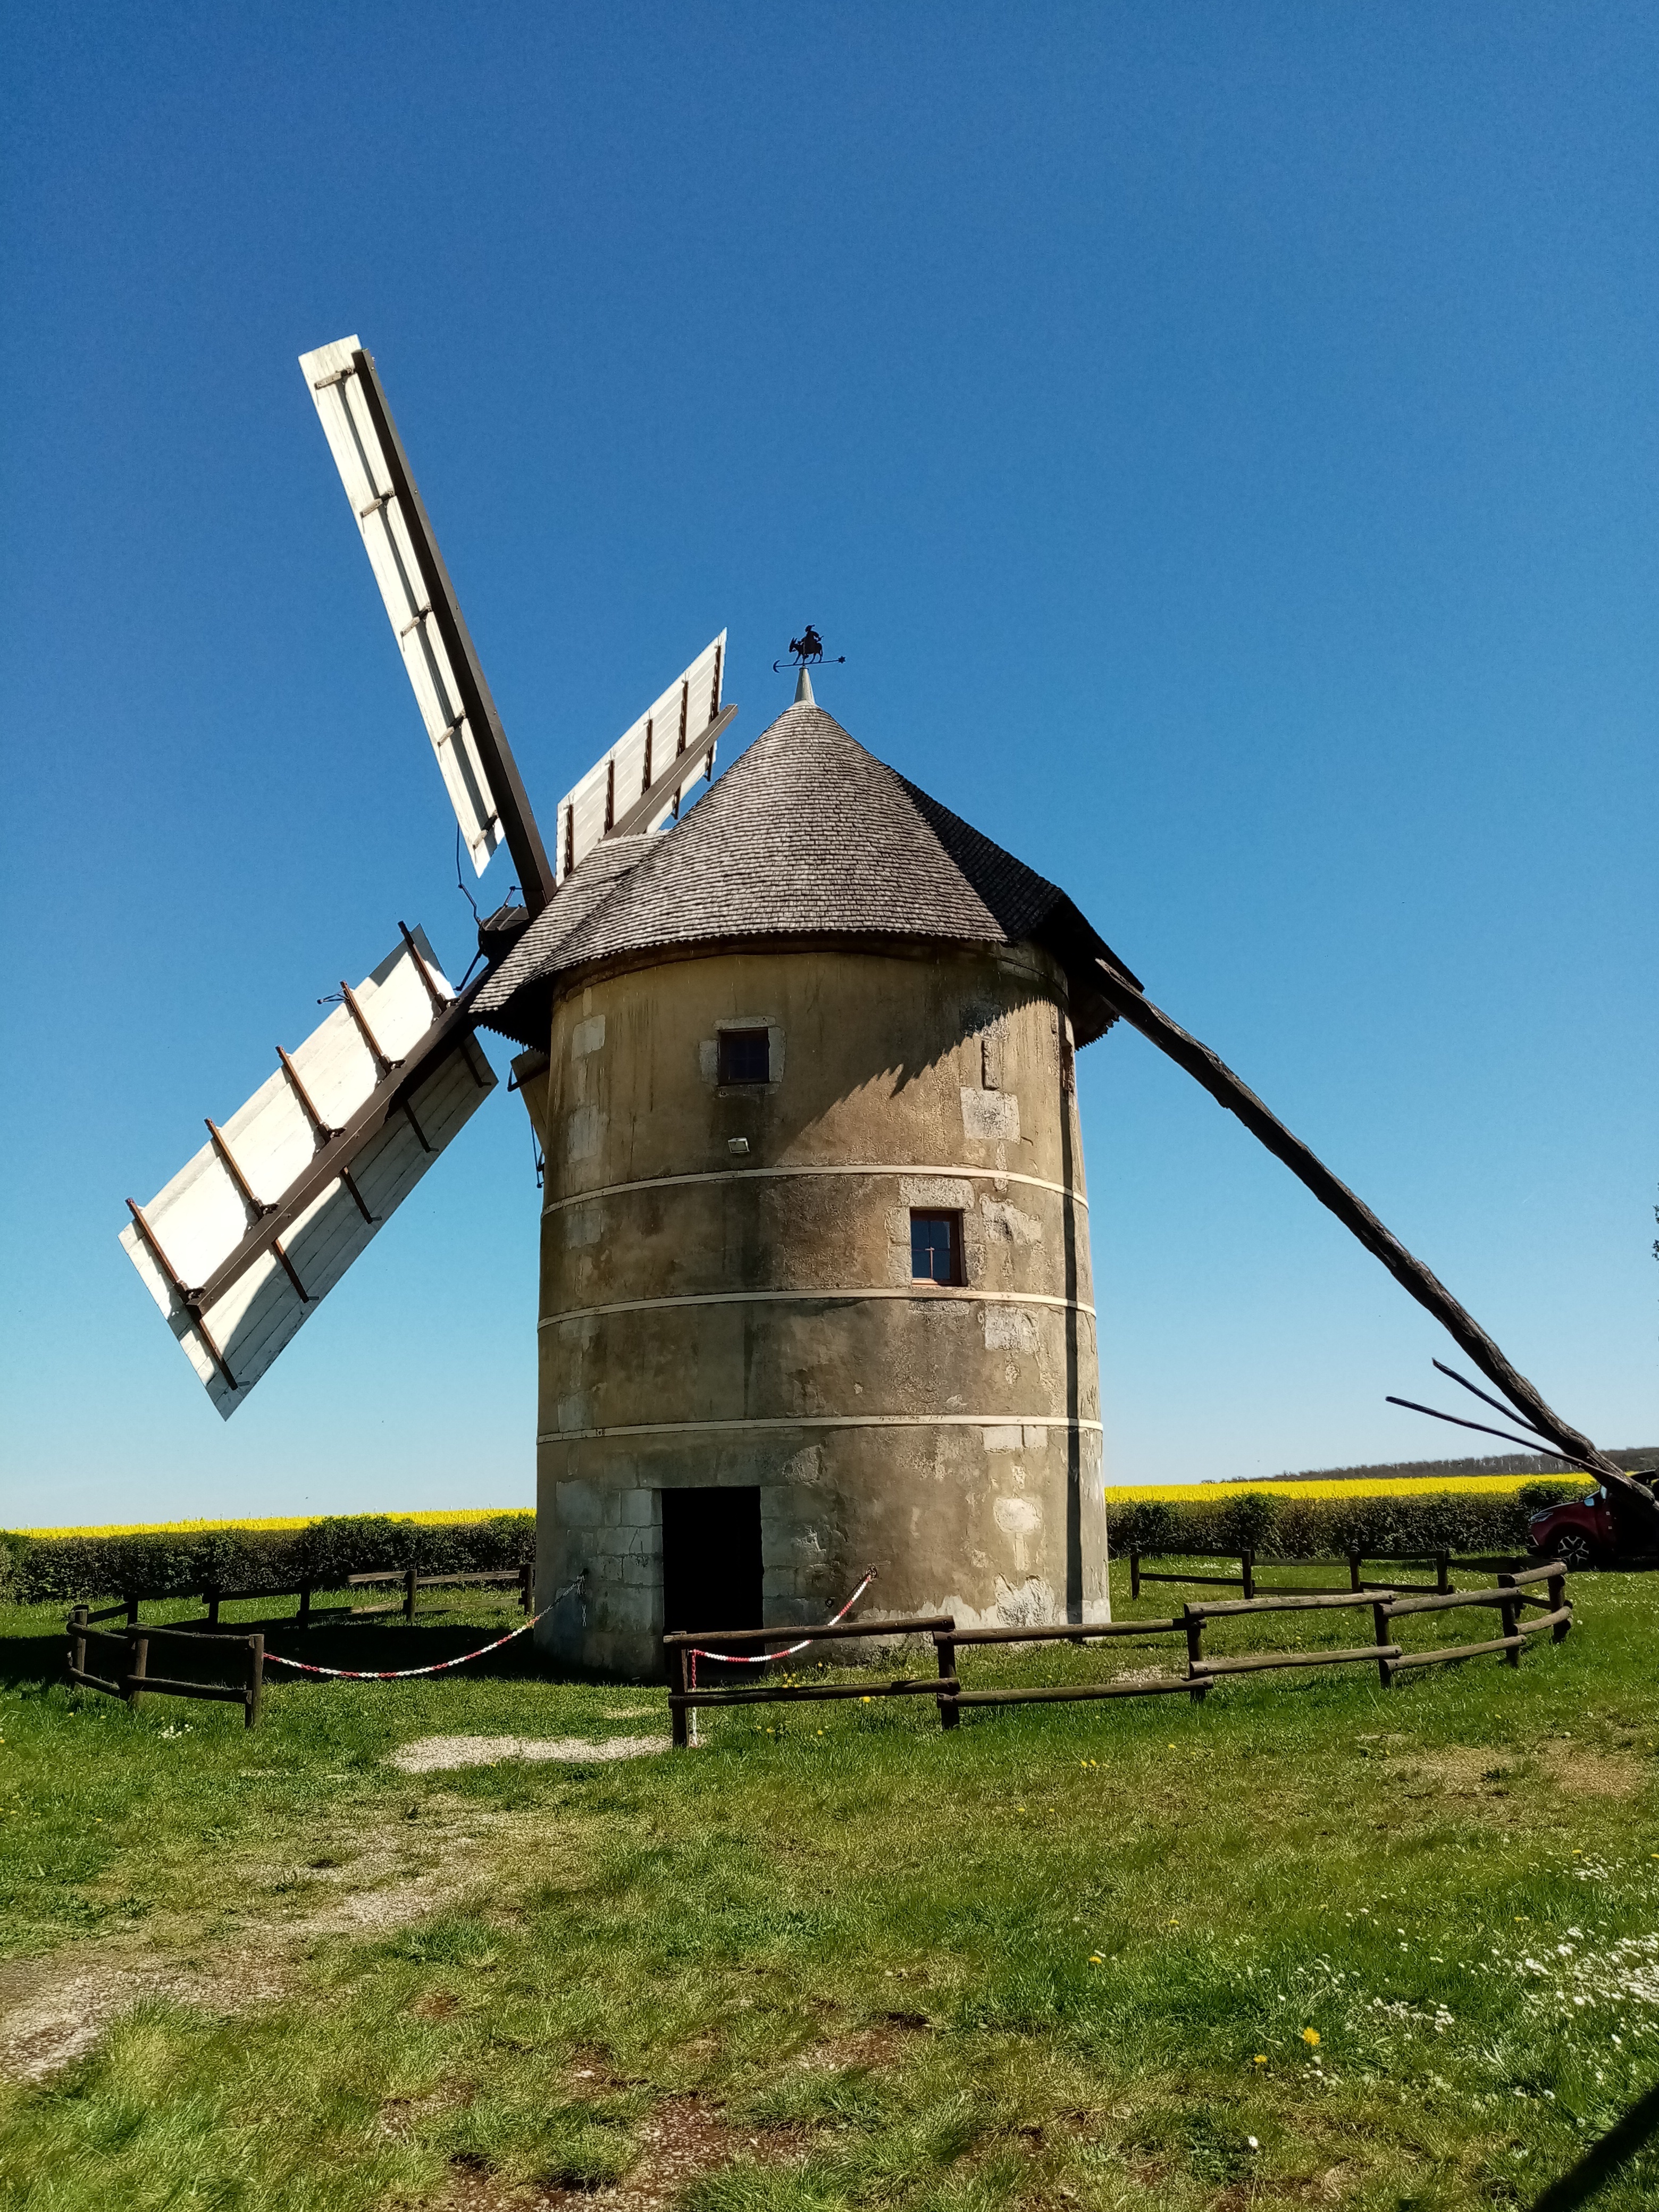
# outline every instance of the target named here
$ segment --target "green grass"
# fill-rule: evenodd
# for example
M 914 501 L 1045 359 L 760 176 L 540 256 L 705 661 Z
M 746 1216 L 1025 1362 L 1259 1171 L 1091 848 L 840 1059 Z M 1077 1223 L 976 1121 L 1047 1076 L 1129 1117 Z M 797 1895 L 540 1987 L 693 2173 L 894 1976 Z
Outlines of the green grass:
M 1581 1578 L 1578 1629 L 1564 1646 L 1417 1674 L 1385 1695 L 1367 1668 L 1229 1681 L 1197 1709 L 1181 1698 L 981 1711 L 944 1735 L 927 1700 L 741 1710 L 706 1720 L 700 1753 L 577 1766 L 521 1763 L 408 1777 L 386 1763 L 400 1742 L 437 1732 L 601 1737 L 664 1727 L 662 1692 L 538 1678 L 523 1642 L 467 1673 L 408 1684 L 273 1686 L 256 1733 L 232 1709 L 155 1698 L 137 1711 L 61 1686 L 61 1615 L 41 1607 L 0 1615 L 0 2011 L 84 1989 L 112 2020 L 86 2052 L 44 2081 L 0 2084 L 0 2206 L 294 2211 L 556 2203 L 619 2177 L 690 2212 L 977 2211 L 980 2207 L 1524 2207 L 1659 2078 L 1659 1704 L 1652 1684 L 1659 1580 Z M 962 1656 L 965 1681 L 1060 1680 L 1179 1661 L 1172 1640 Z M 498 1613 L 464 1623 L 313 1631 L 310 1655 L 358 1665 L 400 1665 L 467 1648 Z M 1624 2212 L 1659 2197 L 1653 2148 L 1595 2200 Z M 1331 1645 L 1366 1641 L 1369 1614 L 1319 1616 Z M 1118 1615 L 1175 1610 L 1182 1593 L 1152 1589 L 1132 1609 L 1123 1578 Z M 1467 1614 L 1413 1636 L 1421 1645 L 1476 1633 Z

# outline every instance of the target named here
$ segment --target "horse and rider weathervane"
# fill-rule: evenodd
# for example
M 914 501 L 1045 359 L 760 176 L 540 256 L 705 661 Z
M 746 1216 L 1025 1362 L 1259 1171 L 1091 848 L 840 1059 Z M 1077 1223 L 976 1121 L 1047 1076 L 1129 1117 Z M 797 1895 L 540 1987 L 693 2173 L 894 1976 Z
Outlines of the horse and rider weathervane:
M 799 638 L 790 641 L 789 652 L 793 658 L 787 662 L 781 659 L 773 664 L 774 672 L 780 672 L 786 667 L 798 669 L 823 664 L 825 658 L 821 637 L 814 626 L 808 624 Z M 846 655 L 837 656 L 834 665 L 844 665 Z

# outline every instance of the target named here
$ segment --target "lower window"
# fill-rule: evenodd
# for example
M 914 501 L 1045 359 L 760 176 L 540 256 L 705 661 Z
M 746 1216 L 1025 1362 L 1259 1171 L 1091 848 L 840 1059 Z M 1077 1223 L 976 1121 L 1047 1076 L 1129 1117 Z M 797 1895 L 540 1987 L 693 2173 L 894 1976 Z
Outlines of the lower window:
M 958 1212 L 911 1212 L 911 1251 L 913 1279 L 927 1279 L 943 1285 L 961 1285 L 964 1280 L 963 1264 L 962 1215 Z

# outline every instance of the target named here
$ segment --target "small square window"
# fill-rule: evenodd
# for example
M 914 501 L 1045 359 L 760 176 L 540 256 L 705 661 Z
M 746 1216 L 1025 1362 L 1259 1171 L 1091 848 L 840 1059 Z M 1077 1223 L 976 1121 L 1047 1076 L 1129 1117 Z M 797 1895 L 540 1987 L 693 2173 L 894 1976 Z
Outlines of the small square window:
M 928 1212 L 912 1211 L 911 1217 L 912 1279 L 927 1279 L 943 1285 L 961 1285 L 964 1279 L 963 1270 L 962 1215 L 958 1212 Z
M 767 1085 L 770 1080 L 769 1034 L 766 1028 L 723 1030 L 719 1032 L 719 1081 L 720 1085 Z

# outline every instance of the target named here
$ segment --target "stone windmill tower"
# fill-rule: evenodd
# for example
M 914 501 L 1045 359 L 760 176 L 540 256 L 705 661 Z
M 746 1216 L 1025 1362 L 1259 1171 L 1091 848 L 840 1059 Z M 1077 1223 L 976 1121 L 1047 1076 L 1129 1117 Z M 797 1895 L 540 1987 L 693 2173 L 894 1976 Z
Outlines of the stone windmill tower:
M 584 1578 L 543 1632 L 563 1656 L 629 1673 L 652 1668 L 664 1626 L 768 1625 L 820 1618 L 869 1561 L 880 1565 L 883 1609 L 952 1611 L 962 1622 L 1108 1618 L 1097 1354 L 1073 1054 L 1115 1018 L 1094 981 L 1106 949 L 1064 894 L 868 753 L 815 702 L 804 673 L 799 695 L 668 837 L 629 836 L 602 843 L 526 933 L 479 996 L 477 1018 L 530 1048 L 514 1065 L 546 1157 L 539 1326 L 538 1581 L 550 1590 Z
M 538 1589 L 581 1587 L 541 1621 L 543 1643 L 564 1656 L 625 1673 L 655 1673 L 663 1628 L 793 1625 L 814 1619 L 871 1563 L 880 1568 L 882 1609 L 1017 1624 L 1107 1617 L 1099 1389 L 1073 1054 L 1121 1018 L 1152 1040 L 1244 1121 L 1437 1317 L 1553 1453 L 1631 1488 L 1621 1470 L 1556 1415 L 1443 1287 L 1209 1051 L 1163 1014 L 1064 894 L 868 753 L 812 700 L 811 683 L 719 783 L 715 748 L 729 724 L 723 631 L 559 803 L 550 855 L 540 833 L 371 358 L 353 337 L 301 357 L 464 842 L 479 873 L 505 844 L 524 896 L 480 926 L 482 976 L 453 986 L 422 933 L 398 925 L 400 942 L 249 1098 L 122 1231 L 122 1243 L 216 1407 L 228 1418 L 495 1086 L 475 1031 L 487 1025 L 524 1046 L 515 1073 L 545 1150 L 539 1341 Z

